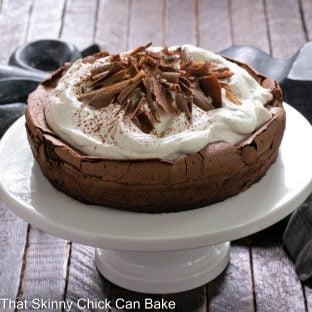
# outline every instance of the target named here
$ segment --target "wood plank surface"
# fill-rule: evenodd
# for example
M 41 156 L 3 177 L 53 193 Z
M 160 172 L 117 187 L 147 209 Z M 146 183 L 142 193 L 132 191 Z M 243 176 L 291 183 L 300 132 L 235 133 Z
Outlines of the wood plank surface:
M 29 30 L 27 36 L 27 41 L 31 41 L 41 39 L 53 38 L 58 37 L 61 28 L 63 12 L 66 1 L 64 0 L 56 0 L 52 1 L 40 0 L 34 0 L 32 11 L 29 24 Z
M 28 227 L 26 223 L 15 215 L 2 203 L 0 198 L 0 282 L 0 298 L 10 298 L 14 300 L 18 293 L 20 282 L 20 278 L 23 267 L 24 259 L 24 251 L 27 244 L 27 231 Z M 15 1 L 1 1 L 1 8 L 0 22 L 1 38 L 0 63 L 7 63 L 10 55 L 16 47 L 24 42 L 26 38 L 30 14 L 32 7 L 32 1 L 28 0 L 17 0 Z M 13 309 L 6 309 L 6 311 L 13 311 Z
M 73 242 L 69 266 L 66 292 L 64 298 L 73 302 L 73 307 L 71 311 L 80 311 L 78 304 L 78 300 L 81 298 L 88 298 L 92 301 L 110 299 L 111 295 L 111 284 L 104 278 L 100 275 L 96 268 L 94 261 L 94 248 L 92 247 L 81 245 Z M 90 306 L 83 311 L 105 311 Z M 87 303 L 82 301 L 80 307 Z
M 49 299 L 61 301 L 64 297 L 65 281 L 67 269 L 68 249 L 68 242 L 62 239 L 58 238 L 36 229 L 32 228 L 30 232 L 28 241 L 29 245 L 26 251 L 25 258 L 25 268 L 23 272 L 23 276 L 21 285 L 18 296 L 21 301 L 25 299 L 29 301 L 35 298 Z M 60 311 L 57 309 L 49 309 L 49 311 Z M 29 311 L 27 308 L 25 311 Z
M 25 265 L 22 274 L 18 296 L 21 299 L 28 299 L 38 298 L 62 300 L 64 296 L 66 273 L 67 275 L 67 265 L 69 253 L 69 242 L 55 237 L 30 226 L 28 238 L 28 248 L 26 248 L 24 257 Z M 58 38 L 63 24 L 63 12 L 65 8 L 65 1 L 48 1 L 36 0 L 31 13 L 29 31 L 26 38 L 30 41 L 45 37 L 44 32 L 40 32 L 42 27 L 42 31 L 49 28 L 48 33 L 50 38 Z M 40 10 L 41 6 L 45 8 Z
M 233 36 L 235 44 L 246 45 L 252 45 L 257 47 L 263 50 L 268 53 L 270 53 L 269 43 L 267 33 L 265 13 L 264 9 L 263 2 L 258 0 L 231 0 L 230 11 L 231 9 L 232 20 Z
M 272 49 L 272 56 L 280 58 L 287 58 L 293 56 L 297 52 L 298 48 L 302 46 L 306 41 L 302 23 L 300 13 L 299 5 L 298 1 L 290 0 L 275 0 L 273 1 L 265 0 L 268 23 L 271 43 Z
M 102 49 L 107 50 L 111 52 L 118 52 L 126 50 L 128 47 L 128 33 L 129 11 L 129 0 L 116 0 L 112 1 L 108 0 L 100 0 L 98 11 L 98 16 L 96 26 L 95 41 L 100 45 Z
M 301 15 L 303 27 L 306 33 L 306 39 L 308 40 L 312 40 L 312 1 L 308 0 L 299 0 L 300 7 L 301 11 Z
M 256 310 L 265 312 L 272 311 L 305 311 L 305 303 L 303 289 L 301 284 L 295 271 L 294 265 L 283 249 L 281 239 L 287 220 L 283 220 L 276 225 L 266 230 L 251 236 L 250 241 L 252 245 L 252 257 Z
M 26 239 L 27 235 L 27 224 L 11 212 L 0 200 L 0 273 L 0 298 L 10 298 L 15 299 L 18 292 L 20 281 L 20 277 L 23 264 L 23 257 L 25 246 L 27 243 Z M 1 303 L 0 308 L 1 310 Z
M 198 15 L 199 25 L 198 29 L 199 33 L 199 40 L 198 45 L 202 48 L 217 52 L 232 46 L 231 25 L 230 15 L 229 8 L 229 4 L 228 0 L 199 0 L 198 7 Z
M 30 13 L 32 9 L 32 0 L 16 0 L 12 1 L 8 0 L 3 0 L 1 8 L 0 23 L 1 37 L 0 61 L 3 65 L 7 63 L 10 55 L 18 45 L 22 44 L 26 39 L 29 21 Z
M 175 307 L 174 311 L 185 312 L 204 312 L 208 311 L 207 308 L 207 300 L 206 287 L 202 286 L 192 290 L 175 294 L 163 295 L 162 296 L 163 299 L 168 301 L 172 301 L 175 303 Z
M 197 45 L 198 40 L 196 15 L 196 1 L 192 0 L 167 0 L 166 3 L 166 21 L 165 40 L 168 45 L 176 45 L 188 43 L 188 44 Z
M 71 42 L 77 46 L 80 50 L 85 48 L 90 45 L 94 42 L 94 33 L 97 14 L 98 6 L 98 0 L 68 0 L 65 8 L 63 25 L 60 36 L 63 40 Z
M 145 303 L 144 303 L 146 298 L 151 298 L 153 301 L 162 299 L 160 295 L 155 295 L 143 294 L 127 290 L 123 288 L 113 285 L 111 294 L 112 306 L 111 312 L 126 312 L 130 310 L 135 312 L 138 311 L 143 312 L 147 311 L 156 312 L 156 310 L 154 309 L 148 309 L 150 310 L 145 309 Z M 131 310 L 125 306 L 123 309 L 121 306 L 122 302 L 120 301 L 120 305 L 118 300 L 122 300 L 125 302 L 127 301 L 132 303 L 132 308 Z
M 254 306 L 253 285 L 252 280 L 249 249 L 244 242 L 241 240 L 233 243 L 231 247 L 231 257 L 229 266 L 226 268 L 225 272 L 207 285 L 208 306 L 209 305 L 208 311 L 224 312 L 229 311 L 254 311 Z
M 133 0 L 131 5 L 131 9 L 129 27 L 129 47 L 131 49 L 137 46 L 145 44 L 152 41 L 154 46 L 160 46 L 164 45 L 163 35 L 164 33 L 164 26 L 163 22 L 164 14 L 164 1 L 155 1 L 137 0 Z

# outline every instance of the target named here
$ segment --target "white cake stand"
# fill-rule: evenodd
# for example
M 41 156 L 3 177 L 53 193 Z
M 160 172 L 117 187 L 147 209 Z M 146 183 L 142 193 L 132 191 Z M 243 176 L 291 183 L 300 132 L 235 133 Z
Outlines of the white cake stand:
M 113 283 L 132 290 L 147 293 L 170 293 L 188 290 L 207 283 L 223 271 L 229 260 L 229 241 L 243 237 L 268 227 L 288 215 L 308 196 L 312 189 L 312 128 L 304 117 L 285 103 L 287 111 L 287 128 L 277 161 L 270 169 L 264 178 L 248 190 L 223 202 L 194 210 L 176 213 L 156 214 L 132 213 L 96 206 L 85 205 L 55 190 L 42 174 L 33 158 L 26 137 L 23 118 L 19 119 L 7 132 L 0 143 L 0 191 L 2 200 L 21 218 L 43 230 L 63 238 L 96 247 L 96 264 L 100 272 Z

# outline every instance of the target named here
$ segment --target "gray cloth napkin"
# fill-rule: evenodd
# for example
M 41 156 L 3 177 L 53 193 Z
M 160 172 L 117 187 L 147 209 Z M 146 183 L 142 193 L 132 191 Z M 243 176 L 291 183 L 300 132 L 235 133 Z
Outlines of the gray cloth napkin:
M 312 277 L 312 194 L 300 207 L 299 206 L 296 210 L 292 215 L 287 226 L 283 236 L 283 240 L 286 248 L 290 254 L 293 259 L 295 264 L 295 268 L 301 281 L 306 281 Z

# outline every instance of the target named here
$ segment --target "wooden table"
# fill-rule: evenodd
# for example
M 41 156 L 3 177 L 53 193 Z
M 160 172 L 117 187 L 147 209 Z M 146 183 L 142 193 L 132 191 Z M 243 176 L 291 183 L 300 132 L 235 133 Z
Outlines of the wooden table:
M 1 40 L 0 61 L 5 64 L 14 48 L 21 43 L 42 38 L 61 38 L 72 42 L 82 49 L 94 42 L 111 51 L 121 51 L 152 41 L 154 45 L 189 43 L 216 51 L 221 50 L 235 44 L 247 44 L 256 46 L 276 57 L 290 57 L 308 40 L 312 38 L 312 2 L 308 0 L 158 0 L 151 1 L 130 0 L 0 0 L 0 36 Z M 74 306 L 71 311 L 79 311 L 76 303 L 79 298 L 102 299 L 127 298 L 131 300 L 143 300 L 146 296 L 124 290 L 110 283 L 98 274 L 93 261 L 93 248 L 60 239 L 38 230 L 14 215 L 4 204 L 0 204 L 0 298 L 25 299 L 39 298 L 61 300 L 74 300 Z M 281 237 L 286 221 L 284 221 L 258 234 L 233 243 L 231 250 L 231 261 L 224 273 L 215 280 L 204 286 L 186 293 L 151 297 L 175 300 L 177 306 L 176 311 L 312 311 L 312 289 L 299 281 L 291 261 L 282 248 Z M 0 311 L 13 311 L 14 309 L 3 309 L 0 302 Z M 85 311 L 100 311 L 90 308 Z M 306 203 L 311 206 L 311 199 Z

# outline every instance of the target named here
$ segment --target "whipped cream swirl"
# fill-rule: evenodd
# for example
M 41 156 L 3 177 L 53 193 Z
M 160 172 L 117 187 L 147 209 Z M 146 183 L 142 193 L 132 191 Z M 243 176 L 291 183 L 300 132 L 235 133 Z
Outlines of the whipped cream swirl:
M 77 97 L 81 77 L 86 77 L 94 67 L 107 62 L 107 58 L 98 59 L 92 64 L 83 62 L 79 60 L 73 64 L 59 81 L 57 86 L 52 92 L 45 107 L 45 115 L 48 125 L 60 138 L 86 155 L 110 159 L 122 160 L 133 159 L 151 159 L 156 158 L 171 161 L 175 161 L 188 154 L 196 153 L 210 143 L 221 141 L 237 144 L 246 138 L 258 128 L 270 119 L 273 115 L 263 106 L 273 98 L 270 90 L 263 88 L 246 70 L 216 54 L 190 45 L 184 45 L 193 56 L 194 62 L 212 61 L 229 68 L 234 74 L 229 78 L 228 83 L 237 99 L 241 101 L 241 105 L 237 105 L 224 95 L 226 90 L 222 89 L 222 107 L 205 112 L 194 104 L 192 108 L 192 122 L 190 123 L 184 113 L 168 115 L 164 114 L 160 116 L 160 121 L 155 124 L 156 133 L 150 134 L 142 132 L 132 121 L 123 118 L 123 111 L 119 109 L 118 105 L 111 104 L 101 109 L 95 109 L 80 102 Z

